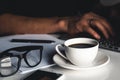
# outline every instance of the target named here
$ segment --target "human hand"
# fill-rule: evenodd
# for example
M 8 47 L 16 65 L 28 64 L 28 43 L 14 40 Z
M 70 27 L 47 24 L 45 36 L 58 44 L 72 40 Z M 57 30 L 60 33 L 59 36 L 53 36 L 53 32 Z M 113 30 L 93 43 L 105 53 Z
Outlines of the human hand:
M 99 35 L 97 31 L 95 31 L 95 27 L 96 28 L 100 31 L 102 32 L 106 39 L 108 39 L 110 35 L 114 35 L 114 34 L 110 25 L 106 20 L 106 19 L 100 16 L 99 16 L 96 14 L 92 12 L 90 12 L 83 15 L 83 16 L 78 19 L 76 19 L 72 24 L 70 21 L 70 25 L 68 21 L 68 30 L 70 34 L 72 34 L 82 32 L 86 32 L 90 34 L 97 39 L 100 39 L 101 35 L 100 37 L 100 33 Z

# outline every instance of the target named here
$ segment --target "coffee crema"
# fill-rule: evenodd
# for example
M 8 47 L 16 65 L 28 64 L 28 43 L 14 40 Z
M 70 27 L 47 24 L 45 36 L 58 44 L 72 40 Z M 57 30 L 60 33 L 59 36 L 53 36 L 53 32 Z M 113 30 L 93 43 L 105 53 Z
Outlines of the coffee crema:
M 78 48 L 85 48 L 94 47 L 95 45 L 96 44 L 92 44 L 80 43 L 75 43 L 77 44 L 73 44 L 69 45 L 69 47 Z

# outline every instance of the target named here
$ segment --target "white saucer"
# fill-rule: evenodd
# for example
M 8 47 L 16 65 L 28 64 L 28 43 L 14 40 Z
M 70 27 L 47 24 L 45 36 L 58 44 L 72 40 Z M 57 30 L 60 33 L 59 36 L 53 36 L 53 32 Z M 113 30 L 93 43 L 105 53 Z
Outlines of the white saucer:
M 59 55 L 57 54 L 54 55 L 53 60 L 55 63 L 61 67 L 74 70 L 88 69 L 93 69 L 101 67 L 107 65 L 110 61 L 110 57 L 104 53 L 103 53 L 99 51 L 97 56 L 92 65 L 88 67 L 80 67 L 79 65 L 79 67 L 70 63 L 71 62 L 67 61 Z

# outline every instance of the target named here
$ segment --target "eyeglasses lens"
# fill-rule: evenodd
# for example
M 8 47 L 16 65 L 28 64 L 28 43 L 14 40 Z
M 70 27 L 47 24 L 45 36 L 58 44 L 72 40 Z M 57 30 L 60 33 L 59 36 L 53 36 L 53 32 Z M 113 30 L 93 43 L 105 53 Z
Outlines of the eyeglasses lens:
M 0 71 L 1 75 L 8 76 L 6 75 L 10 75 L 16 72 L 18 68 L 18 61 L 19 61 L 18 57 L 2 57 L 4 58 L 0 59 Z
M 36 66 L 38 63 L 39 65 L 39 63 L 41 60 L 41 54 L 42 54 L 40 50 L 38 49 L 36 50 L 32 50 L 27 53 L 26 58 L 27 61 L 30 66 Z

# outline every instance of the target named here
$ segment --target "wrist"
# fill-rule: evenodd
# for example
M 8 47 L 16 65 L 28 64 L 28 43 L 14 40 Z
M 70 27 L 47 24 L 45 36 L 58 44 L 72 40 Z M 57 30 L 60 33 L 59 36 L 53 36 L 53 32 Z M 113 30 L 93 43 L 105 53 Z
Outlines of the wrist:
M 68 19 L 66 18 L 59 18 L 57 21 L 58 26 L 60 31 L 67 32 L 68 30 Z
M 61 30 L 71 35 L 73 35 L 79 32 L 79 31 L 76 26 L 79 21 L 80 21 L 81 17 L 82 16 L 70 16 L 72 17 L 68 17 L 60 18 L 57 20 L 60 31 Z

